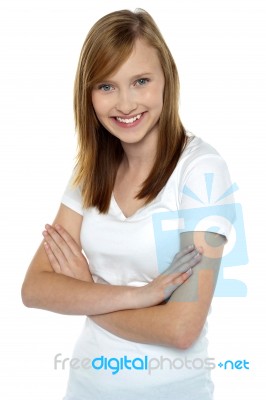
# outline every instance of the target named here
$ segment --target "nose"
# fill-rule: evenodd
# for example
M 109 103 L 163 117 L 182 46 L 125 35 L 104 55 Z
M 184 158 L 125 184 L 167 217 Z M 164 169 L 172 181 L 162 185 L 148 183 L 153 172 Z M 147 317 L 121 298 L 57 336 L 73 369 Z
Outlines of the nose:
M 126 115 L 130 115 L 137 107 L 137 103 L 134 95 L 131 91 L 130 89 L 122 89 L 124 90 L 120 90 L 117 99 L 116 106 L 116 110 L 121 113 Z

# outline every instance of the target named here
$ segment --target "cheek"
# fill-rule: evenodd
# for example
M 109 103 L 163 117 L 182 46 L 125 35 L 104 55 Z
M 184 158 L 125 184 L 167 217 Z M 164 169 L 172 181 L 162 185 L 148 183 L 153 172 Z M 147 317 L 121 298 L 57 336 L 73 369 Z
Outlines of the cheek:
M 106 100 L 102 98 L 102 96 L 97 95 L 99 94 L 93 94 L 92 97 L 92 104 L 94 108 L 95 112 L 98 117 L 102 115 L 104 115 L 107 110 Z
M 149 92 L 146 93 L 146 100 L 152 108 L 162 108 L 163 104 L 163 86 L 159 87 L 152 88 Z
M 153 110 L 156 114 L 161 113 L 163 106 L 163 100 L 162 96 L 158 95 L 158 92 L 157 95 L 155 95 L 151 97 L 150 106 L 151 110 Z
M 97 115 L 98 113 L 98 106 L 97 108 L 98 102 L 97 95 L 94 94 L 94 92 L 92 92 L 91 99 L 94 110 Z

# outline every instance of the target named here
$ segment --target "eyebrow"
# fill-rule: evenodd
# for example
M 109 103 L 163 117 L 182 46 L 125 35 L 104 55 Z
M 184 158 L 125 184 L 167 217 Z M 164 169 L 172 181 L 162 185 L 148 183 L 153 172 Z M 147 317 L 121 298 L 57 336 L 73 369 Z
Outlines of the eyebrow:
M 142 78 L 146 76 L 149 76 L 154 74 L 150 72 L 144 72 L 139 74 L 138 74 L 131 77 L 130 80 L 134 80 Z M 114 82 L 111 78 L 110 80 L 107 76 L 107 78 L 102 80 L 101 82 L 110 82 L 110 83 Z
M 144 73 L 138 74 L 136 75 L 131 78 L 131 79 L 135 80 L 133 79 L 137 79 L 148 75 L 154 75 L 150 72 L 142 72 Z

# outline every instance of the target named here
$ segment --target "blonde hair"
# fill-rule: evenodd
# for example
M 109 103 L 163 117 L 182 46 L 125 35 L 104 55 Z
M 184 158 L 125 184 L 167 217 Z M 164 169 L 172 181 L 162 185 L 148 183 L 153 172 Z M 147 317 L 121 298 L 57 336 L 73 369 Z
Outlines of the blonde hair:
M 78 141 L 77 163 L 75 168 L 74 185 L 81 185 L 84 208 L 97 207 L 100 212 L 107 213 L 109 206 L 118 167 L 122 160 L 124 152 L 119 139 L 112 135 L 101 125 L 96 116 L 92 103 L 92 90 L 94 86 L 116 71 L 122 65 L 132 52 L 136 39 L 143 39 L 149 45 L 156 49 L 164 75 L 165 81 L 163 100 L 163 106 L 159 121 L 159 133 L 157 151 L 154 165 L 137 196 L 140 199 L 145 199 L 145 205 L 153 200 L 164 187 L 178 161 L 186 142 L 186 135 L 178 114 L 179 82 L 176 66 L 172 56 L 157 26 L 151 16 L 145 10 L 138 9 L 134 12 L 127 10 L 117 11 L 109 14 L 97 21 L 88 34 L 82 48 L 76 75 L 74 91 L 74 109 Z

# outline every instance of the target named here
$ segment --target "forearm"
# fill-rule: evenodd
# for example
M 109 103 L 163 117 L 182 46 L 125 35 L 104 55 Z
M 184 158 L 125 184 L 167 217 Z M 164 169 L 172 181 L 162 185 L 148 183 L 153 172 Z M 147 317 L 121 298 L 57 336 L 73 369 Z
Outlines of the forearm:
M 152 306 L 154 307 L 131 310 L 127 310 L 119 311 L 103 315 L 99 315 L 91 317 L 98 325 L 115 335 L 127 340 L 142 343 L 154 344 L 174 347 L 176 344 L 175 330 L 173 328 L 173 322 L 174 314 L 170 319 L 168 313 L 166 313 L 165 305 Z
M 186 304 L 176 303 L 169 301 L 152 307 L 130 310 L 124 310 L 101 315 L 96 315 L 91 317 L 98 325 L 115 335 L 127 340 L 142 343 L 154 344 L 182 348 L 183 346 L 182 340 L 184 327 L 184 315 L 186 311 Z M 178 290 L 177 288 L 171 296 L 169 300 L 174 299 Z
M 135 307 L 135 292 L 136 288 L 123 286 L 114 286 L 82 281 L 68 276 L 51 272 L 42 272 L 32 276 L 24 282 L 22 289 L 22 298 L 25 305 L 29 307 L 43 309 L 63 314 L 74 315 L 90 315 L 101 314 Z
M 218 245 L 224 242 L 223 238 L 216 237 L 215 235 L 208 234 L 209 244 L 212 239 L 217 253 L 210 257 L 203 257 L 202 262 L 193 269 L 193 274 L 188 281 L 176 289 L 171 296 L 167 304 L 160 305 L 153 307 L 134 310 L 127 310 L 99 316 L 94 316 L 93 320 L 103 328 L 118 336 L 128 340 L 144 343 L 157 344 L 176 347 L 184 349 L 192 345 L 199 335 L 204 325 L 212 298 L 218 274 L 222 251 L 222 247 L 219 249 Z M 192 240 L 189 234 L 182 236 L 183 242 Z M 204 246 L 205 242 L 199 240 L 198 246 Z
M 190 346 L 196 340 L 202 329 L 208 313 L 213 284 L 212 273 L 209 271 L 201 271 L 200 275 L 196 273 L 189 279 L 195 283 L 189 285 L 194 288 L 191 290 L 187 290 L 188 285 L 186 283 L 181 286 L 171 295 L 170 299 L 166 304 L 162 304 L 152 307 L 133 310 L 125 310 L 102 315 L 95 315 L 92 318 L 98 325 L 115 335 L 124 339 L 140 343 L 154 344 L 184 349 Z M 199 292 L 194 289 L 199 284 L 203 284 L 205 288 L 209 285 L 209 290 Z
M 174 289 L 187 280 L 190 275 L 188 271 L 199 261 L 199 253 L 189 246 L 175 258 L 168 273 L 161 274 L 151 282 L 142 287 L 120 286 L 94 283 L 90 274 L 87 259 L 82 253 L 80 247 L 66 231 L 59 224 L 54 228 L 47 224 L 47 229 L 44 233 L 45 241 L 38 250 L 28 270 L 22 289 L 22 298 L 25 305 L 29 307 L 39 308 L 65 314 L 84 315 L 96 315 L 109 313 L 120 310 L 145 308 L 159 304 L 164 300 L 167 293 L 171 293 Z

